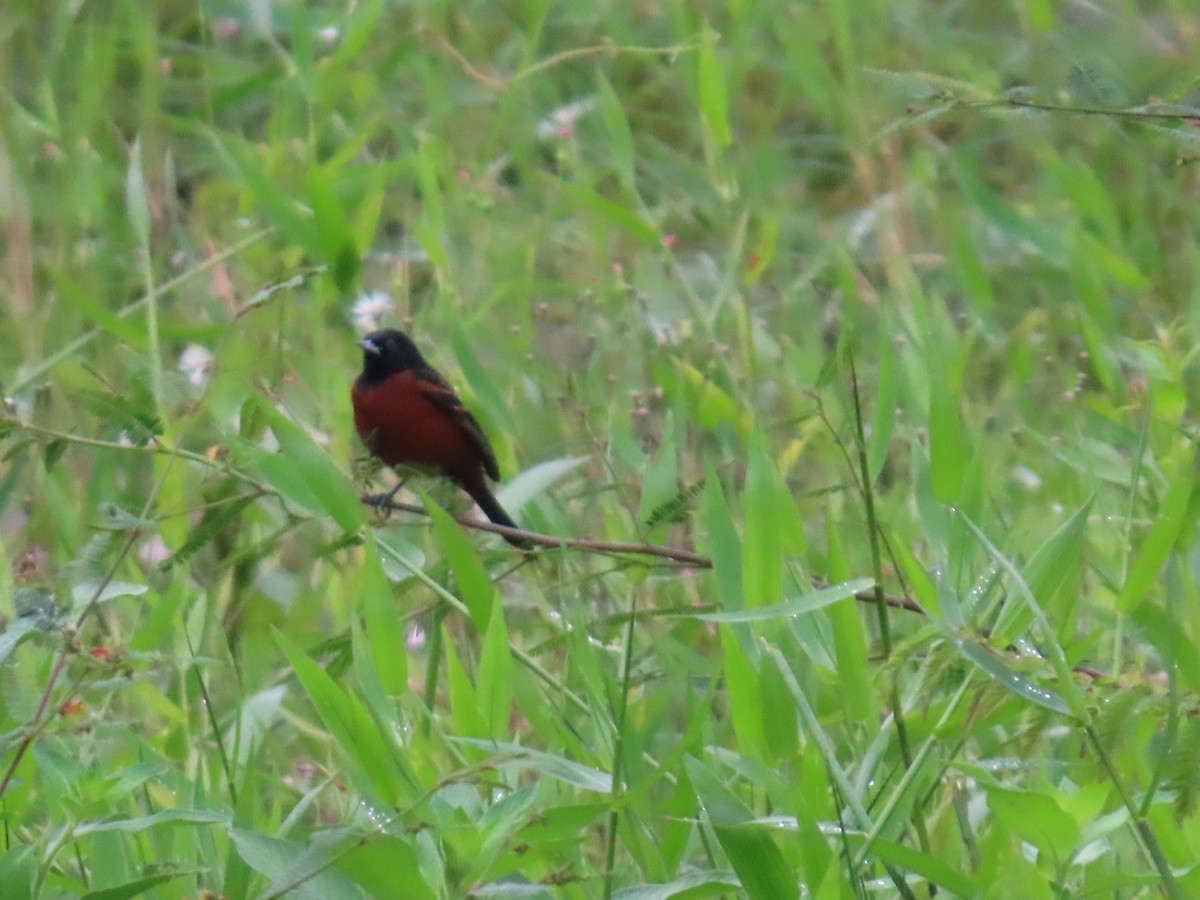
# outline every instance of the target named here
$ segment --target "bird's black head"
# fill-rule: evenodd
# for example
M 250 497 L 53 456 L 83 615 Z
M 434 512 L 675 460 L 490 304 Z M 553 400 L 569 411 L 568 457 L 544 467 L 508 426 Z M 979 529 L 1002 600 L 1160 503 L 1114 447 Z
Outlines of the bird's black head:
M 377 383 L 394 374 L 430 367 L 411 339 L 401 331 L 392 329 L 384 329 L 370 333 L 358 343 L 363 349 L 364 363 L 360 381 L 368 383 Z

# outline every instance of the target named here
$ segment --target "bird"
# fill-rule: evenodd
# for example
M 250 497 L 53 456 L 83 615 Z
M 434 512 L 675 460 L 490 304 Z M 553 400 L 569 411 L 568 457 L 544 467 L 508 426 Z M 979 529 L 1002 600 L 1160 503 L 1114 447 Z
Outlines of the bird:
M 367 450 L 390 467 L 412 469 L 449 478 L 465 491 L 493 523 L 510 528 L 520 528 L 489 489 L 488 480 L 499 481 L 500 473 L 493 448 L 478 421 L 468 412 L 447 380 L 427 361 L 411 338 L 399 329 L 382 329 L 369 333 L 358 343 L 363 352 L 363 368 L 350 390 L 356 431 Z M 370 499 L 377 505 L 389 504 L 399 485 L 390 492 Z M 529 541 L 505 534 L 504 539 L 518 548 L 528 548 Z

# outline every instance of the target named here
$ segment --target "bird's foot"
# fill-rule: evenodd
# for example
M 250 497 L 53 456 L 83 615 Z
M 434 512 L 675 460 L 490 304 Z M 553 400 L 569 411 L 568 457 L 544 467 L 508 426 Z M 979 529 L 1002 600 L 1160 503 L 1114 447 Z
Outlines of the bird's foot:
M 396 494 L 401 490 L 404 485 L 403 480 L 398 483 L 390 490 L 386 492 L 367 496 L 363 498 L 363 502 L 368 505 L 378 509 L 389 510 Z

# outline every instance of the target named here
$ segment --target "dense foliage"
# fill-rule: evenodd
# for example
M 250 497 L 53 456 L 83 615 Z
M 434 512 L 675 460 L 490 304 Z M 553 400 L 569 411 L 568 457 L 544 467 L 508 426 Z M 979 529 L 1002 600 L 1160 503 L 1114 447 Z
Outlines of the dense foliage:
M 0 14 L 0 388 L 0 535 L 8 561 L 0 578 L 0 897 L 23 898 L 348 897 L 1067 897 L 1200 896 L 1200 594 L 1196 530 L 1200 312 L 1200 101 L 1194 70 L 1200 23 L 1195 3 L 765 0 L 759 3 L 356 2 L 9 0 Z M 354 441 L 347 388 L 361 362 L 356 337 L 375 324 L 407 327 L 488 430 L 507 479 L 500 498 L 528 529 L 588 544 L 523 553 L 453 521 L 468 505 L 449 485 L 411 480 L 413 511 L 382 517 L 358 501 L 361 490 L 390 483 Z M 685 560 L 601 546 L 641 541 L 698 552 Z

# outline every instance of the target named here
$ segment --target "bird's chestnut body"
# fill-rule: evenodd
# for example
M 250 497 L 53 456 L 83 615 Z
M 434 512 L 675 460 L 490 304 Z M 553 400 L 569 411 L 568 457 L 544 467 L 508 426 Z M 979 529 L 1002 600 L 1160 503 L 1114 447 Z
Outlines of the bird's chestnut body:
M 363 339 L 364 366 L 351 391 L 356 431 L 368 450 L 390 467 L 413 469 L 450 478 L 463 488 L 495 524 L 518 527 L 492 494 L 486 479 L 499 479 L 499 470 L 492 447 L 477 420 L 467 411 L 447 381 L 426 362 L 415 345 L 403 332 L 391 329 L 374 332 Z M 522 540 L 506 536 L 511 543 L 522 546 Z

